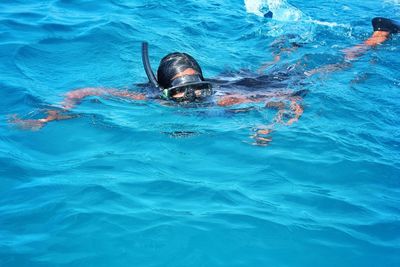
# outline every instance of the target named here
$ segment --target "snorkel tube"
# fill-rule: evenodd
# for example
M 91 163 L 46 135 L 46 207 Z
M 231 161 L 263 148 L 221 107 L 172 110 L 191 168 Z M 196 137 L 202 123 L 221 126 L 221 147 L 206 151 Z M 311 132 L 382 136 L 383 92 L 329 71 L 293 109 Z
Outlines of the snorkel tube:
M 160 86 L 155 76 L 150 64 L 148 52 L 148 43 L 146 42 L 142 42 L 142 60 L 145 72 L 149 80 L 149 81 L 152 85 L 153 86 L 157 88 L 160 88 Z

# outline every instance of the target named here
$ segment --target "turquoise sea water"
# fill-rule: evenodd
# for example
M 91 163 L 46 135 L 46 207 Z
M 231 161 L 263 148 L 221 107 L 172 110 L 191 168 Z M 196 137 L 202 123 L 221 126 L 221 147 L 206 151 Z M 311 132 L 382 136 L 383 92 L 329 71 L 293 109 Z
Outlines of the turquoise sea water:
M 342 49 L 362 42 L 372 32 L 370 21 L 375 15 L 400 19 L 400 3 L 396 1 L 288 1 L 223 1 L 158 1 L 114 0 L 94 1 L 60 0 L 32 1 L 2 0 L 0 4 L 0 254 L 0 266 L 400 266 L 400 65 L 398 36 L 365 54 L 345 70 L 306 78 L 295 90 L 306 89 L 310 91 L 303 101 L 304 115 L 292 126 L 276 125 L 269 147 L 252 146 L 250 136 L 255 128 L 271 123 L 273 112 L 260 108 L 249 112 L 233 115 L 220 108 L 193 108 L 163 106 L 155 102 L 136 102 L 110 98 L 89 98 L 74 109 L 75 119 L 50 123 L 38 131 L 22 130 L 8 121 L 14 113 L 24 118 L 41 118 L 45 111 L 61 101 L 65 93 L 76 88 L 101 86 L 139 90 L 135 84 L 146 82 L 140 56 L 140 41 L 149 40 L 153 68 L 162 56 L 172 51 L 185 51 L 198 59 L 207 77 L 215 77 L 227 71 L 256 70 L 277 51 L 270 44 L 288 34 L 297 34 L 296 41 L 303 45 L 295 52 L 283 55 L 277 68 L 283 69 L 299 61 L 305 69 L 342 61 Z M 257 15 L 269 7 L 277 16 L 270 21 Z M 194 132 L 184 137 L 173 134 L 182 131 Z

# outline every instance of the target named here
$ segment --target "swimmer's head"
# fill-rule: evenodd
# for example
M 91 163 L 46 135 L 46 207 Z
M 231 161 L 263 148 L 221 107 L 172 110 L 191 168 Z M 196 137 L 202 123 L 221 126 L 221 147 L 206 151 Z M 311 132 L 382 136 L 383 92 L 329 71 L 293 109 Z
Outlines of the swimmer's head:
M 200 66 L 194 58 L 185 53 L 170 53 L 161 60 L 157 73 L 157 79 L 154 74 L 150 65 L 148 53 L 148 45 L 145 41 L 142 45 L 142 58 L 145 71 L 150 83 L 155 87 L 159 88 L 164 98 L 178 101 L 191 102 L 203 99 L 213 94 L 212 86 L 210 82 L 205 81 Z
M 163 89 L 163 96 L 178 101 L 188 101 L 190 102 L 212 95 L 212 88 L 211 83 L 205 81 L 202 72 L 201 67 L 193 57 L 185 53 L 176 52 L 166 55 L 161 61 L 157 73 L 158 83 Z
M 174 52 L 168 55 L 161 59 L 158 69 L 157 74 L 158 81 L 161 87 L 165 88 L 169 88 L 173 86 L 172 83 L 175 77 L 179 76 L 189 69 L 193 70 L 187 75 L 198 75 L 200 79 L 204 80 L 201 68 L 195 59 L 191 56 L 185 53 Z

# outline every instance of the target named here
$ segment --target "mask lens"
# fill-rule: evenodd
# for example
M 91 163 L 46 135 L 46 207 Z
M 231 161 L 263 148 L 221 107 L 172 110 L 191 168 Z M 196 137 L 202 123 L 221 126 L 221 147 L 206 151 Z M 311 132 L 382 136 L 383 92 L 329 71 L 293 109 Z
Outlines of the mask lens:
M 212 95 L 212 93 L 213 93 L 211 84 L 205 83 L 203 84 L 183 86 L 182 86 L 175 88 L 169 90 L 169 98 L 179 102 L 183 101 L 187 101 L 191 102 L 197 100 L 195 99 L 200 99 L 205 98 Z

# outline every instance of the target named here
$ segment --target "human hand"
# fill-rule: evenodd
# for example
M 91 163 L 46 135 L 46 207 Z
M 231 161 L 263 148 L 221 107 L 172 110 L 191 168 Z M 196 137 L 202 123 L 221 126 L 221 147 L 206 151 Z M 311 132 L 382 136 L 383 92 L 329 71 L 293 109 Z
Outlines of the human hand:
M 9 121 L 11 123 L 17 126 L 18 128 L 26 130 L 30 130 L 34 131 L 38 130 L 44 126 L 45 122 L 43 119 L 22 119 L 15 114 L 13 115 L 12 115 Z
M 257 129 L 253 135 L 250 137 L 255 140 L 254 141 L 252 144 L 252 145 L 261 146 L 267 146 L 272 140 L 272 138 L 273 137 L 269 136 L 272 131 L 272 129 Z
M 14 124 L 18 127 L 25 130 L 34 130 L 32 131 L 38 130 L 41 128 L 48 122 L 56 120 L 61 120 L 70 119 L 74 117 L 75 116 L 62 114 L 61 115 L 60 111 L 54 110 L 48 110 L 47 112 L 48 116 L 46 118 L 36 119 L 23 119 L 19 117 L 15 114 L 11 116 L 10 122 Z

